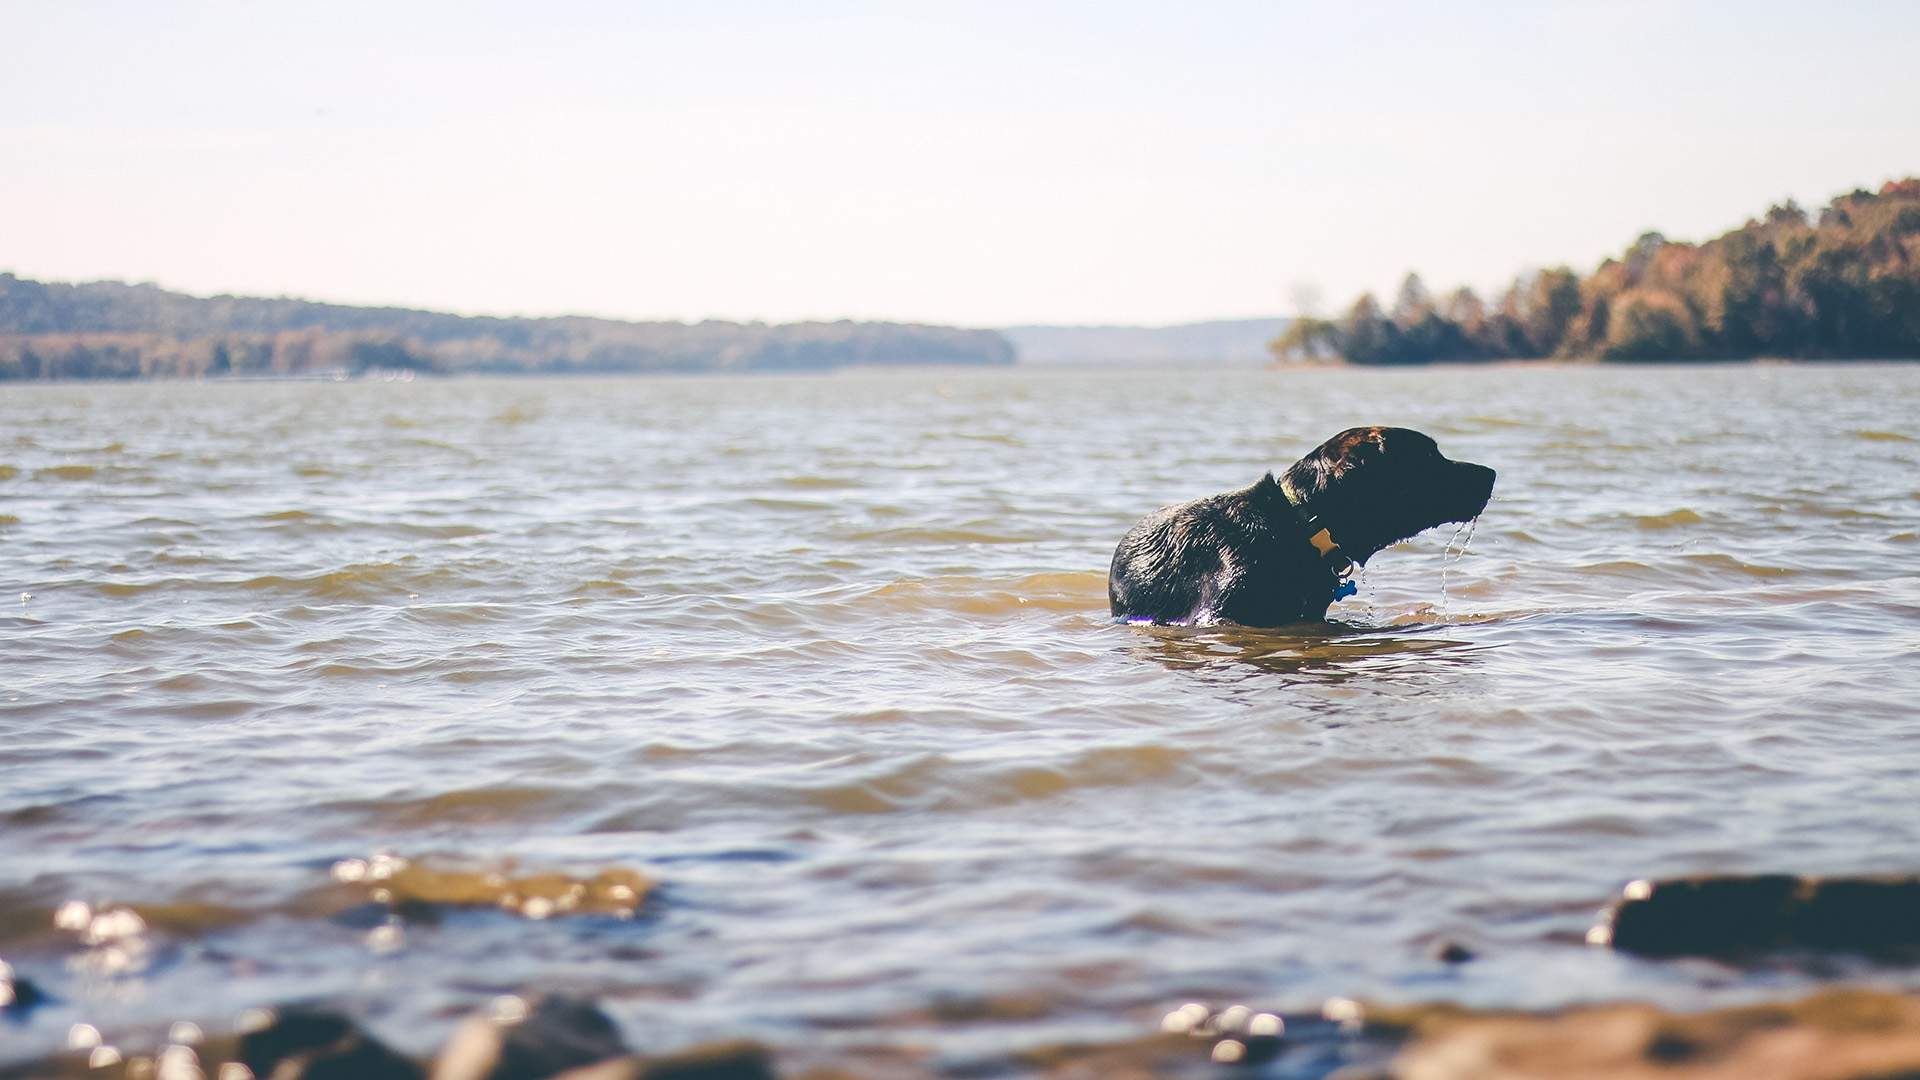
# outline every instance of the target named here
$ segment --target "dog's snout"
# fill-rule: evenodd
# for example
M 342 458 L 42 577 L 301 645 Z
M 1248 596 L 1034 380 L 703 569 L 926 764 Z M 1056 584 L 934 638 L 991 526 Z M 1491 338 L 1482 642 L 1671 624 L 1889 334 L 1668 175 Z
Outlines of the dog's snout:
M 1472 513 L 1477 514 L 1490 499 L 1496 478 L 1496 472 L 1493 468 L 1475 463 L 1459 462 L 1459 469 L 1461 494 L 1471 503 Z

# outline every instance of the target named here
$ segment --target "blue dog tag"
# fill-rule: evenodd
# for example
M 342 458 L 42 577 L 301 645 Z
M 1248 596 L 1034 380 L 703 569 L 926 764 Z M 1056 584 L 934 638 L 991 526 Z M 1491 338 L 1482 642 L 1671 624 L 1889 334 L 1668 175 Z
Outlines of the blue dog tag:
M 1351 579 L 1342 581 L 1336 590 L 1334 600 L 1337 601 L 1343 598 L 1357 594 L 1357 584 Z

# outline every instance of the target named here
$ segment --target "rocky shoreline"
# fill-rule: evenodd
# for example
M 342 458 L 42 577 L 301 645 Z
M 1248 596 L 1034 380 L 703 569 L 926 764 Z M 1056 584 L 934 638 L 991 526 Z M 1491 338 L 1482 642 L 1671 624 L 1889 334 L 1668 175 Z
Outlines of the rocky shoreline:
M 319 1006 L 296 1005 L 248 1014 L 232 1032 L 209 1036 L 182 1022 L 137 1050 L 103 1041 L 98 1032 L 78 1024 L 70 1051 L 0 1068 L 0 1080 L 57 1080 L 82 1077 L 136 1080 L 543 1080 L 841 1080 L 960 1075 L 1042 1076 L 1059 1080 L 1128 1077 L 1229 1076 L 1342 1080 L 1472 1080 L 1485 1077 L 1640 1078 L 1667 1080 L 1768 1077 L 1814 1080 L 1871 1080 L 1920 1075 L 1920 995 L 1868 989 L 1832 989 L 1790 1002 L 1682 1014 L 1635 1003 L 1602 1004 L 1541 1013 L 1450 1006 L 1376 1007 L 1336 998 L 1317 1014 L 1262 1014 L 1238 1005 L 1216 1012 L 1194 1002 L 1175 1009 L 1158 1032 L 1106 1043 L 1066 1043 L 1025 1049 L 954 1073 L 907 1046 L 849 1051 L 829 1066 L 801 1061 L 786 1069 L 775 1050 L 753 1041 L 709 1043 L 665 1054 L 637 1053 L 625 1046 L 614 1023 L 592 1002 L 560 996 L 504 996 L 461 1024 L 432 1059 L 418 1059 L 395 1052 L 348 1017 Z
M 1687 1013 L 1626 1001 L 1543 1011 L 1471 1008 L 1445 1003 L 1404 1006 L 1331 999 L 1316 1011 L 1260 1011 L 1246 1005 L 1180 1004 L 1135 1038 L 1015 1047 L 964 1062 L 944 1061 L 927 1049 L 893 1042 L 813 1048 L 732 1040 L 649 1054 L 627 1046 L 617 1023 L 591 999 L 533 991 L 501 995 L 457 1025 L 436 1054 L 422 1058 L 392 1049 L 336 1003 L 298 1001 L 246 1012 L 226 1031 L 208 1033 L 187 1020 L 158 1029 L 103 1032 L 84 1022 L 71 1025 L 64 1051 L 0 1066 L 0 1080 L 78 1077 L 179 1080 L 368 1078 L 372 1080 L 756 1080 L 784 1076 L 818 1080 L 934 1076 L 1140 1077 L 1221 1075 L 1344 1080 L 1465 1080 L 1482 1077 L 1808 1078 L 1838 1080 L 1920 1076 L 1920 993 L 1839 985 L 1790 1001 Z M 1587 943 L 1651 958 L 1701 956 L 1736 965 L 1848 954 L 1906 968 L 1920 946 L 1920 877 L 1809 878 L 1761 874 L 1635 881 L 1603 912 Z M 538 919 L 579 913 L 630 917 L 651 893 L 651 881 L 630 871 L 604 870 L 590 877 L 435 869 L 383 856 L 339 862 L 311 905 L 382 930 L 456 907 L 495 907 Z M 77 935 L 87 963 L 137 962 L 145 920 L 133 907 L 92 910 L 76 901 L 54 913 L 54 926 Z M 0 1017 L 21 1021 L 54 997 L 28 975 L 0 962 Z M 983 1001 L 972 1011 L 991 1018 L 1020 1009 L 1018 1003 Z M 1447 945 L 1441 960 L 1469 964 L 1471 951 Z

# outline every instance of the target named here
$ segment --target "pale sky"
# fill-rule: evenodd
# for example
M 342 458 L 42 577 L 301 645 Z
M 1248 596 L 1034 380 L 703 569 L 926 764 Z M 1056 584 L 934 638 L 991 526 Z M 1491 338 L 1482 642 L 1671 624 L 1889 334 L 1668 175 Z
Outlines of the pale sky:
M 1295 282 L 1317 283 L 1330 309 L 1417 268 L 1431 287 L 1497 287 L 1524 267 L 1566 262 L 1584 271 L 1649 227 L 1694 240 L 1728 229 L 1787 196 L 1815 206 L 1838 192 L 1920 172 L 1920 3 L 1603 3 L 1573 5 L 939 2 L 165 3 L 0 0 L 0 269 L 49 280 L 143 279 L 191 292 L 261 294 L 499 314 L 593 314 L 629 318 L 879 318 L 985 325 L 1037 322 L 1157 323 L 1286 312 Z

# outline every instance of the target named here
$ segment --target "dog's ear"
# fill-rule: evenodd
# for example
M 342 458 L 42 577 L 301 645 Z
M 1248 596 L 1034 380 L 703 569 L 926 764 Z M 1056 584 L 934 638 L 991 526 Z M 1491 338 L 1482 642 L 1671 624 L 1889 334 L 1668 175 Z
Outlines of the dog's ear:
M 1385 429 L 1377 426 L 1351 428 L 1337 434 L 1321 445 L 1311 457 L 1320 472 L 1326 480 L 1339 480 L 1354 470 L 1383 455 L 1386 451 Z

